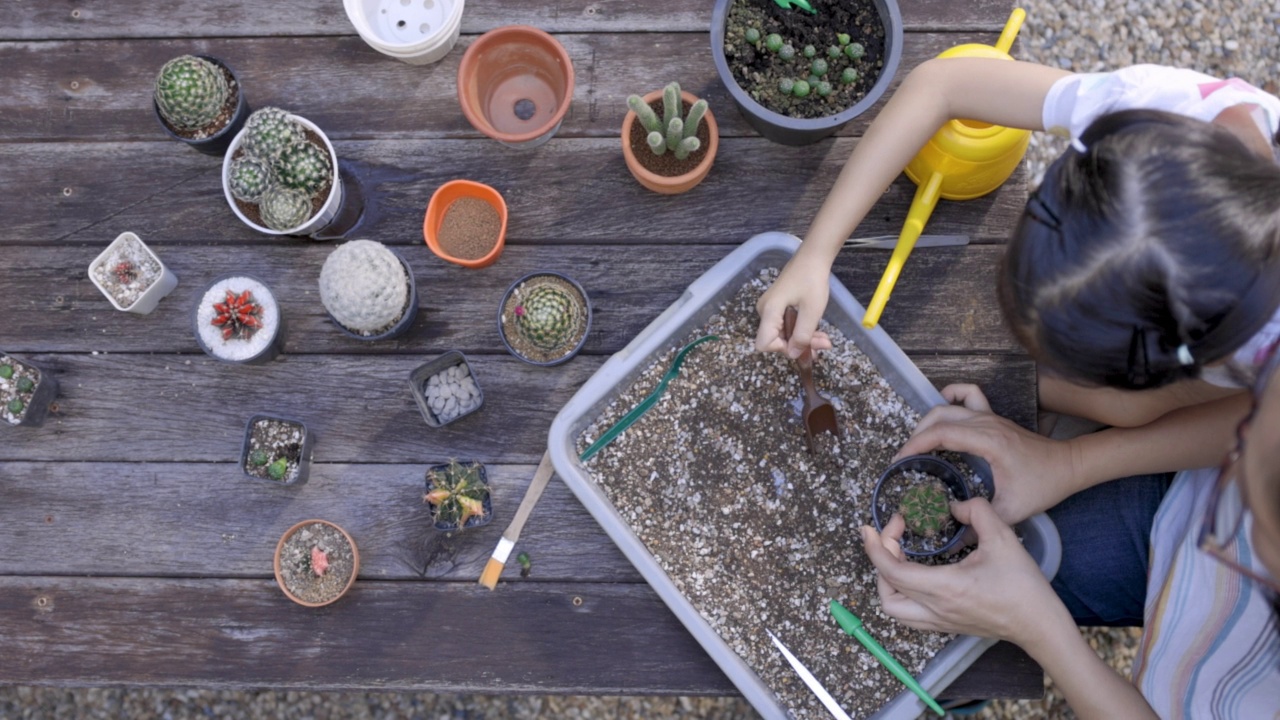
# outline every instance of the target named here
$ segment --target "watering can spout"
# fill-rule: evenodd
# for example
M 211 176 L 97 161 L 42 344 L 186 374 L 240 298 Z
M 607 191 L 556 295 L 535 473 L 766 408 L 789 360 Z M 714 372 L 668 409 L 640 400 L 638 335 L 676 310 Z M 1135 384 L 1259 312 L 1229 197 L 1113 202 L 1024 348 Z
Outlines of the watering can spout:
M 905 263 L 939 199 L 964 200 L 980 197 L 998 189 L 1014 171 L 1024 155 L 1030 136 L 1030 131 L 1003 127 L 964 119 L 952 119 L 945 123 L 903 170 L 917 184 L 918 188 L 892 256 L 863 318 L 863 326 L 870 329 L 876 326 Z M 1023 9 L 1015 8 L 1006 23 L 995 46 L 980 44 L 963 44 L 944 51 L 938 57 L 979 57 L 1012 60 L 1009 51 L 1027 15 Z

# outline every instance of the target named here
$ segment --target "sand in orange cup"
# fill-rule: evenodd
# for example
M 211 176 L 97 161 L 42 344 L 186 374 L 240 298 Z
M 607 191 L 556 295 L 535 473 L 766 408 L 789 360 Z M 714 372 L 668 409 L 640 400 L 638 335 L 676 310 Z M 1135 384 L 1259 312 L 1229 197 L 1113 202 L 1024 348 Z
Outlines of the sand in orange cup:
M 508 214 L 506 204 L 500 193 L 488 185 L 468 180 L 453 180 L 439 187 L 430 200 L 424 220 L 423 230 L 425 242 L 432 251 L 444 260 L 469 268 L 483 268 L 495 262 L 501 253 L 504 245 Z M 468 197 L 481 200 L 492 206 L 498 213 L 500 220 L 500 227 L 497 240 L 492 249 L 481 258 L 470 260 L 457 258 L 446 252 L 439 242 L 438 234 L 448 208 L 457 200 Z

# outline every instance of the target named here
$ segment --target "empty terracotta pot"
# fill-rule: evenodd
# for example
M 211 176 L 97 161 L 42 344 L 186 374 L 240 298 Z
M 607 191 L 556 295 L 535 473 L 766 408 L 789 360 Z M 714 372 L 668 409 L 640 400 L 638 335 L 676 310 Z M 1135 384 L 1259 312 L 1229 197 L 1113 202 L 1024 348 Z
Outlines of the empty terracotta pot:
M 700 183 L 707 175 L 714 161 L 718 148 L 718 126 L 709 107 L 702 119 L 709 131 L 709 139 L 702 160 L 692 169 L 682 174 L 674 176 L 666 176 L 655 173 L 646 168 L 637 158 L 631 146 L 630 139 L 633 124 L 637 121 L 636 113 L 628 111 L 624 118 L 621 134 L 622 148 L 626 165 L 633 175 L 644 187 L 661 194 L 678 194 L 686 192 Z M 656 90 L 642 97 L 646 105 L 662 98 L 663 90 Z M 691 105 L 699 99 L 689 92 L 681 90 L 681 95 L 684 103 Z
M 568 55 L 562 45 L 544 31 L 529 26 L 514 25 L 496 28 L 479 37 L 467 49 L 460 63 L 457 82 L 459 102 L 464 115 L 476 129 L 509 147 L 524 148 L 536 147 L 551 138 L 559 128 L 572 99 L 574 87 L 574 71 Z

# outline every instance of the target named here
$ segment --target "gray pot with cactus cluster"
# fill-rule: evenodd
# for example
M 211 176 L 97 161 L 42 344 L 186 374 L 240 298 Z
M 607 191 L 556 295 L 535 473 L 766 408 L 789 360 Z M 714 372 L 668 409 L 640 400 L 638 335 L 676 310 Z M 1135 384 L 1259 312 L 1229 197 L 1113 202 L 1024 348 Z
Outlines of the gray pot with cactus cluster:
M 530 364 L 541 366 L 554 366 L 568 361 L 580 351 L 590 330 L 591 318 L 590 302 L 582 286 L 572 279 L 559 273 L 544 271 L 524 276 L 511 285 L 504 295 L 499 307 L 498 321 L 499 333 L 506 349 L 513 355 Z
M 332 221 L 341 207 L 343 188 L 339 174 L 336 155 L 329 140 L 318 127 L 306 119 L 274 107 L 265 107 L 250 115 L 242 131 L 235 137 L 224 159 L 223 174 L 224 193 L 230 206 L 240 219 L 251 227 L 268 234 L 314 235 Z
M 233 70 L 217 58 L 201 55 L 185 55 L 169 60 L 158 73 L 153 86 L 153 109 L 160 124 L 169 135 L 202 153 L 214 156 L 223 156 L 232 140 L 246 122 L 250 110 L 243 88 Z
M 344 333 L 362 340 L 378 340 L 394 338 L 406 332 L 416 316 L 418 300 L 412 271 L 399 255 L 377 242 L 369 240 L 353 240 L 338 246 L 326 259 L 319 278 L 320 298 L 329 316 Z

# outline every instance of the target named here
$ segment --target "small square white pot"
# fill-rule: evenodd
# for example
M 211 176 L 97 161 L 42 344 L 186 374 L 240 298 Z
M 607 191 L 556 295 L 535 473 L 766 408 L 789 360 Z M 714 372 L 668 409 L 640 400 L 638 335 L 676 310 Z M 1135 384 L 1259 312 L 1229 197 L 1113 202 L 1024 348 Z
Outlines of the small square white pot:
M 93 260 L 88 269 L 88 274 L 92 282 L 117 310 L 143 315 L 151 313 L 156 307 L 161 299 L 171 292 L 177 285 L 178 279 L 136 234 L 129 232 L 123 232 L 108 247 Z M 125 244 L 134 244 L 149 258 L 159 265 L 160 276 L 149 286 L 128 306 L 122 306 L 100 281 L 95 270 L 114 256 Z

